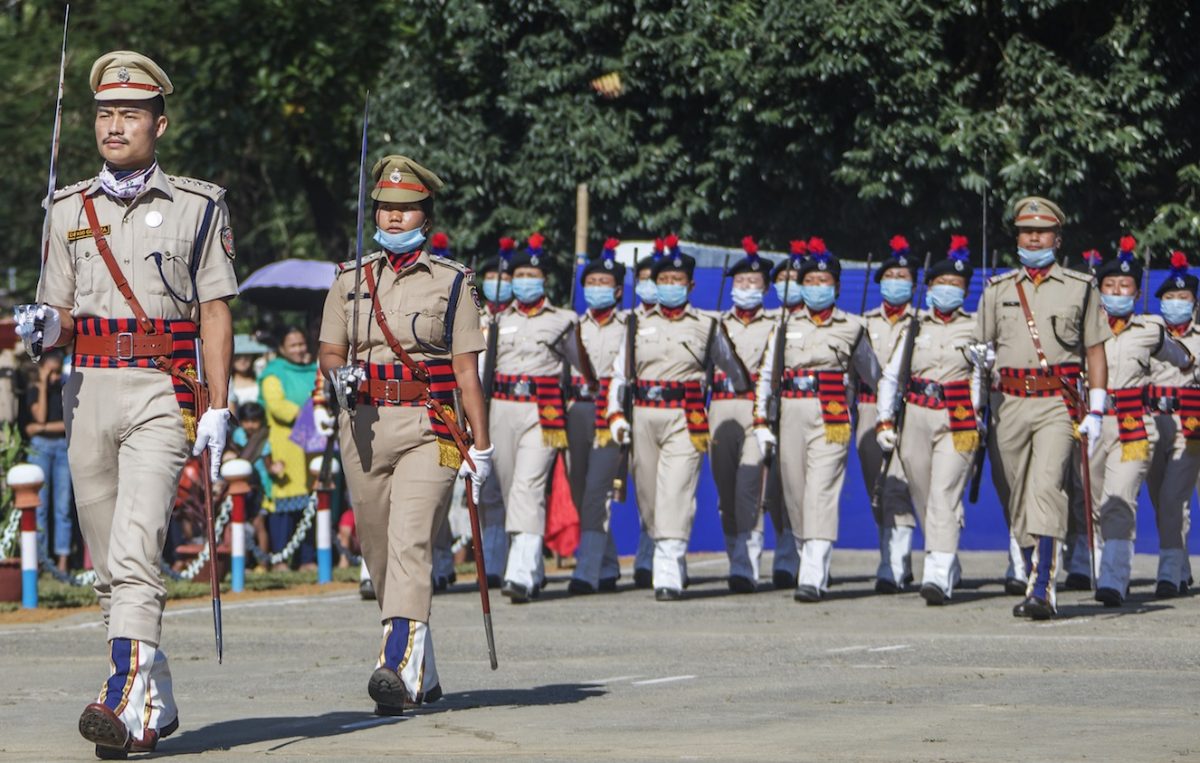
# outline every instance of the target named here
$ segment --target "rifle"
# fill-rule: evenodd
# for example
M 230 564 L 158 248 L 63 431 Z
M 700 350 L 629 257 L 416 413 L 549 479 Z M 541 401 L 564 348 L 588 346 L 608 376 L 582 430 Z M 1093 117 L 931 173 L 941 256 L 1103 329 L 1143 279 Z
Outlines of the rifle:
M 211 460 L 210 450 L 206 446 L 201 453 L 201 480 L 204 496 L 204 505 L 207 528 L 206 533 L 206 540 L 209 552 L 209 572 L 215 640 L 218 664 L 222 664 L 223 654 L 223 632 L 219 581 L 218 576 L 218 552 L 212 491 Z M 196 378 L 194 389 L 196 410 L 199 415 L 208 410 L 209 402 L 208 389 L 205 378 L 201 340 L 197 337 L 194 344 L 196 361 Z
M 729 270 L 730 254 L 728 251 L 725 256 L 723 270 L 718 292 L 717 301 L 715 311 L 717 314 L 717 321 L 721 320 L 722 301 L 724 289 L 728 278 Z M 713 387 L 715 370 L 713 366 L 710 364 L 706 373 L 705 387 L 707 395 L 711 396 Z M 706 406 L 711 401 L 710 397 L 706 402 Z
M 869 252 L 866 259 L 865 268 L 864 284 L 861 298 L 859 315 L 865 314 L 867 299 L 872 268 L 873 252 Z
M 781 403 L 780 397 L 783 367 L 785 359 L 785 351 L 787 327 L 791 309 L 786 302 L 794 280 L 790 278 L 792 268 L 790 264 L 783 272 L 786 278 L 783 304 L 781 310 L 780 321 L 776 330 L 771 375 L 769 386 L 771 393 L 768 398 L 766 414 L 768 428 L 777 438 L 780 431 Z M 769 474 L 776 455 L 774 447 L 769 447 L 763 455 L 760 471 L 760 481 L 757 505 L 757 516 L 764 512 L 769 482 Z M 796 289 L 801 286 L 796 282 Z
M 884 453 L 880 473 L 875 482 L 872 498 L 873 505 L 879 505 L 892 458 L 899 449 L 903 430 L 903 423 L 906 407 L 907 390 L 911 373 L 911 366 L 916 337 L 920 326 L 919 312 L 926 284 L 922 281 L 921 288 L 914 303 L 914 310 L 909 322 L 902 351 L 900 372 L 897 379 L 894 421 L 897 438 L 895 445 L 891 450 Z M 922 273 L 927 273 L 930 265 L 931 253 L 927 252 Z
M 628 313 L 625 342 L 625 383 L 622 393 L 622 411 L 631 428 L 633 424 L 634 400 L 634 388 L 636 384 L 636 362 L 635 357 L 637 326 L 637 317 L 635 309 Z M 619 444 L 619 461 L 611 492 L 611 500 L 622 502 L 626 501 L 628 477 L 632 447 L 632 430 L 629 443 Z
M 60 141 L 65 72 L 66 50 L 70 7 L 69 2 L 65 7 L 58 83 L 49 166 L 47 190 L 44 203 L 45 212 L 41 238 L 42 252 L 40 265 L 39 286 L 42 280 L 49 252 L 51 224 L 51 213 L 56 187 L 58 156 Z M 43 348 L 44 318 L 34 318 L 31 348 L 31 355 L 34 361 L 40 361 Z
M 986 431 L 980 431 L 981 441 L 974 455 L 971 470 L 971 476 L 969 481 L 968 500 L 973 504 L 978 502 L 981 487 L 983 468 L 987 453 L 988 443 Z M 984 405 L 981 412 L 980 421 L 984 426 L 990 426 L 990 396 L 985 387 L 984 392 Z M 995 263 L 995 255 L 993 251 L 990 266 L 988 253 L 985 248 L 983 254 L 984 278 L 984 289 L 990 277 L 990 273 Z M 990 368 L 986 379 L 984 380 L 990 382 Z
M 492 398 L 494 387 L 499 325 L 499 304 L 498 299 L 491 302 L 492 308 L 487 332 L 482 390 L 485 403 L 489 403 Z M 497 298 L 505 264 L 501 262 L 498 267 L 497 282 Z
M 355 256 L 355 277 L 353 299 L 349 365 L 357 367 L 357 346 L 363 251 L 363 238 L 366 192 L 366 160 L 367 154 L 370 96 L 369 89 L 365 97 L 359 163 Z M 347 412 L 352 416 L 356 413 L 352 404 Z
M 1147 247 L 1144 254 L 1145 263 L 1141 287 L 1142 293 L 1142 312 L 1145 313 L 1148 311 L 1148 305 L 1151 265 L 1151 252 L 1150 247 Z

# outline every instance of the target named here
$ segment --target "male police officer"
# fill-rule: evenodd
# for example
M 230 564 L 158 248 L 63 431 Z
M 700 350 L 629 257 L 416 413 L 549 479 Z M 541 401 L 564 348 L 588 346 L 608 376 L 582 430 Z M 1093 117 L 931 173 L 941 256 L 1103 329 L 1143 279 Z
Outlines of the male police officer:
M 161 620 L 166 594 L 159 570 L 162 549 L 181 471 L 189 454 L 209 449 L 215 478 L 228 429 L 227 387 L 232 349 L 231 313 L 225 301 L 237 294 L 232 234 L 221 188 L 202 181 L 166 175 L 157 165 L 154 146 L 168 128 L 164 97 L 174 90 L 166 74 L 155 62 L 136 52 L 114 51 L 98 58 L 89 77 L 96 103 L 95 136 L 104 165 L 99 175 L 55 193 L 49 253 L 39 288 L 40 307 L 22 313 L 22 333 L 30 344 L 38 339 L 31 317 L 39 314 L 45 322 L 43 347 L 75 344 L 74 372 L 64 392 L 69 457 L 81 528 L 97 572 L 96 590 L 107 629 L 111 675 L 79 719 L 80 732 L 104 755 L 149 750 L 179 726 L 165 654 L 160 648 Z M 210 409 L 196 411 L 198 363 L 208 381 Z
M 1055 262 L 1065 216 L 1057 205 L 1041 197 L 1026 197 L 1016 203 L 1014 217 L 1021 266 L 990 281 L 982 295 L 977 315 L 979 340 L 994 346 L 998 388 L 991 400 L 993 471 L 998 471 L 1007 495 L 1006 514 L 1021 551 L 1028 576 L 1026 599 L 1014 608 L 1014 616 L 1048 620 L 1055 612 L 1055 580 L 1059 547 L 1066 534 L 1068 514 L 1067 485 L 1074 431 L 1073 412 L 1067 403 L 1085 364 L 1089 395 L 1078 404 L 1088 406 L 1079 430 L 1093 449 L 1099 440 L 1107 396 L 1107 365 L 1104 343 L 1111 335 L 1091 276 L 1063 268 Z

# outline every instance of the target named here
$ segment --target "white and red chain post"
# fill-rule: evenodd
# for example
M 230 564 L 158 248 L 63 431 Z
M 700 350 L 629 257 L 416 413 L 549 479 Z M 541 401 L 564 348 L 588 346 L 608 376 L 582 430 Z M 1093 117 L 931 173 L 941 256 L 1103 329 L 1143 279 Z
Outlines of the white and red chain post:
M 20 511 L 20 534 L 22 581 L 22 607 L 31 609 L 38 607 L 39 552 L 37 534 L 37 510 L 40 504 L 39 492 L 44 483 L 45 475 L 41 468 L 32 464 L 18 464 L 10 469 L 6 475 L 7 483 L 14 493 L 14 510 Z
M 334 485 L 334 476 L 339 472 L 339 463 L 335 458 L 331 464 L 329 483 L 321 483 L 320 476 L 323 464 L 323 456 L 317 456 L 310 464 L 310 472 L 314 479 L 314 488 L 316 492 L 317 504 L 315 515 L 316 531 L 316 548 L 318 571 L 318 584 L 332 583 L 333 560 L 332 555 L 332 531 L 331 508 Z
M 246 501 L 251 490 L 250 479 L 253 474 L 253 465 L 244 459 L 232 459 L 221 466 L 221 475 L 228 485 L 227 494 L 232 502 L 230 515 L 231 583 L 231 592 L 240 592 L 244 590 L 245 581 L 246 521 Z

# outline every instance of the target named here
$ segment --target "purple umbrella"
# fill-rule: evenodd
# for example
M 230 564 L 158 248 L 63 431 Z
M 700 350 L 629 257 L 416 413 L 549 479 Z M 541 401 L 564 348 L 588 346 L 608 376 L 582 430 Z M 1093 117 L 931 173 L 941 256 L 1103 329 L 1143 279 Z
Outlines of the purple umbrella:
M 267 309 L 281 311 L 316 311 L 321 309 L 328 291 L 335 280 L 338 267 L 333 262 L 298 259 L 285 259 L 267 265 L 252 273 L 241 285 L 239 296 L 251 303 Z

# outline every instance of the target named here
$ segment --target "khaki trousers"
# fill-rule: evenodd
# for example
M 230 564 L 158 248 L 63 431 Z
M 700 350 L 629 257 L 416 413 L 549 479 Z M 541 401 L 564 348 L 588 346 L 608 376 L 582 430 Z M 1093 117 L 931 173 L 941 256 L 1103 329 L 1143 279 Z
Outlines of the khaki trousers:
M 1106 415 L 1103 419 L 1101 440 L 1089 461 L 1093 507 L 1093 519 L 1103 540 L 1134 540 L 1136 533 L 1136 514 L 1138 495 L 1149 471 L 1150 460 L 1122 460 L 1122 447 L 1119 437 L 1117 416 Z M 1151 450 L 1159 437 L 1152 417 L 1146 416 L 1145 422 Z
M 594 415 L 595 403 L 575 402 L 568 413 L 569 466 L 572 495 L 579 514 L 581 532 L 588 531 L 608 532 L 610 513 L 609 496 L 620 458 L 620 450 L 616 443 L 610 441 L 605 447 L 596 447 L 594 443 L 595 427 Z
M 82 536 L 90 551 L 97 578 L 95 589 L 110 639 L 127 638 L 159 645 L 166 592 L 160 570 L 162 551 L 180 476 L 190 451 L 170 376 L 156 369 L 130 368 L 113 369 L 79 368 L 72 373 L 63 390 L 64 418 L 68 441 L 68 456 Z
M 875 488 L 882 468 L 883 454 L 876 439 L 877 410 L 875 403 L 864 403 L 857 406 L 858 415 L 856 434 L 856 447 L 867 495 L 871 497 L 872 513 L 878 527 L 915 527 L 916 521 L 912 497 L 903 471 L 894 457 L 892 461 L 878 501 L 874 500 Z
M 932 552 L 957 553 L 961 531 L 964 525 L 963 494 L 969 478 L 974 454 L 959 452 L 955 449 L 947 412 L 909 404 L 906 409 L 899 455 L 925 538 L 925 551 Z
M 1159 438 L 1152 452 L 1147 482 L 1148 492 L 1155 510 L 1160 549 L 1186 549 L 1186 539 L 1189 529 L 1190 500 L 1196 488 L 1197 478 L 1200 474 L 1200 447 L 1194 446 L 1189 449 L 1176 416 L 1165 414 L 1153 415 Z
M 398 617 L 424 623 L 429 621 L 432 599 L 433 535 L 446 519 L 455 470 L 439 465 L 439 447 L 424 407 L 377 407 L 360 405 L 352 418 L 345 411 L 339 414 L 340 442 L 346 480 L 354 502 L 355 518 L 364 559 L 373 582 L 383 622 Z
M 547 487 L 557 450 L 543 444 L 537 403 L 502 400 L 492 400 L 489 419 L 491 440 L 496 447 L 494 458 L 494 471 L 499 481 L 506 513 L 506 529 L 509 534 L 522 533 L 543 536 L 545 531 Z
M 710 463 L 716 485 L 723 531 L 726 536 L 734 536 L 742 533 L 763 530 L 763 517 L 759 511 L 758 502 L 763 475 L 761 465 L 762 457 L 752 433 L 753 411 L 754 402 L 750 400 L 715 400 L 711 404 L 708 416 L 711 434 L 709 451 Z M 776 462 L 768 475 L 764 507 L 771 515 L 776 527 L 781 529 L 781 493 Z
M 639 407 L 634 412 L 632 469 L 641 517 L 650 537 L 656 541 L 672 539 L 685 541 L 689 539 L 696 508 L 696 493 L 703 454 L 696 450 L 688 434 L 684 409 Z
M 1070 413 L 1060 396 L 1022 398 L 994 392 L 991 397 L 993 425 L 989 434 L 994 470 L 1000 468 L 1008 497 L 1006 511 L 1012 532 L 1021 548 L 1035 546 L 1035 535 L 1064 540 L 1068 518 L 1068 483 L 1074 437 Z
M 782 400 L 779 451 L 783 497 L 794 534 L 798 542 L 810 540 L 836 541 L 838 533 L 839 502 L 849 450 L 849 443 L 832 443 L 827 441 L 819 401 L 814 398 L 786 398 Z

